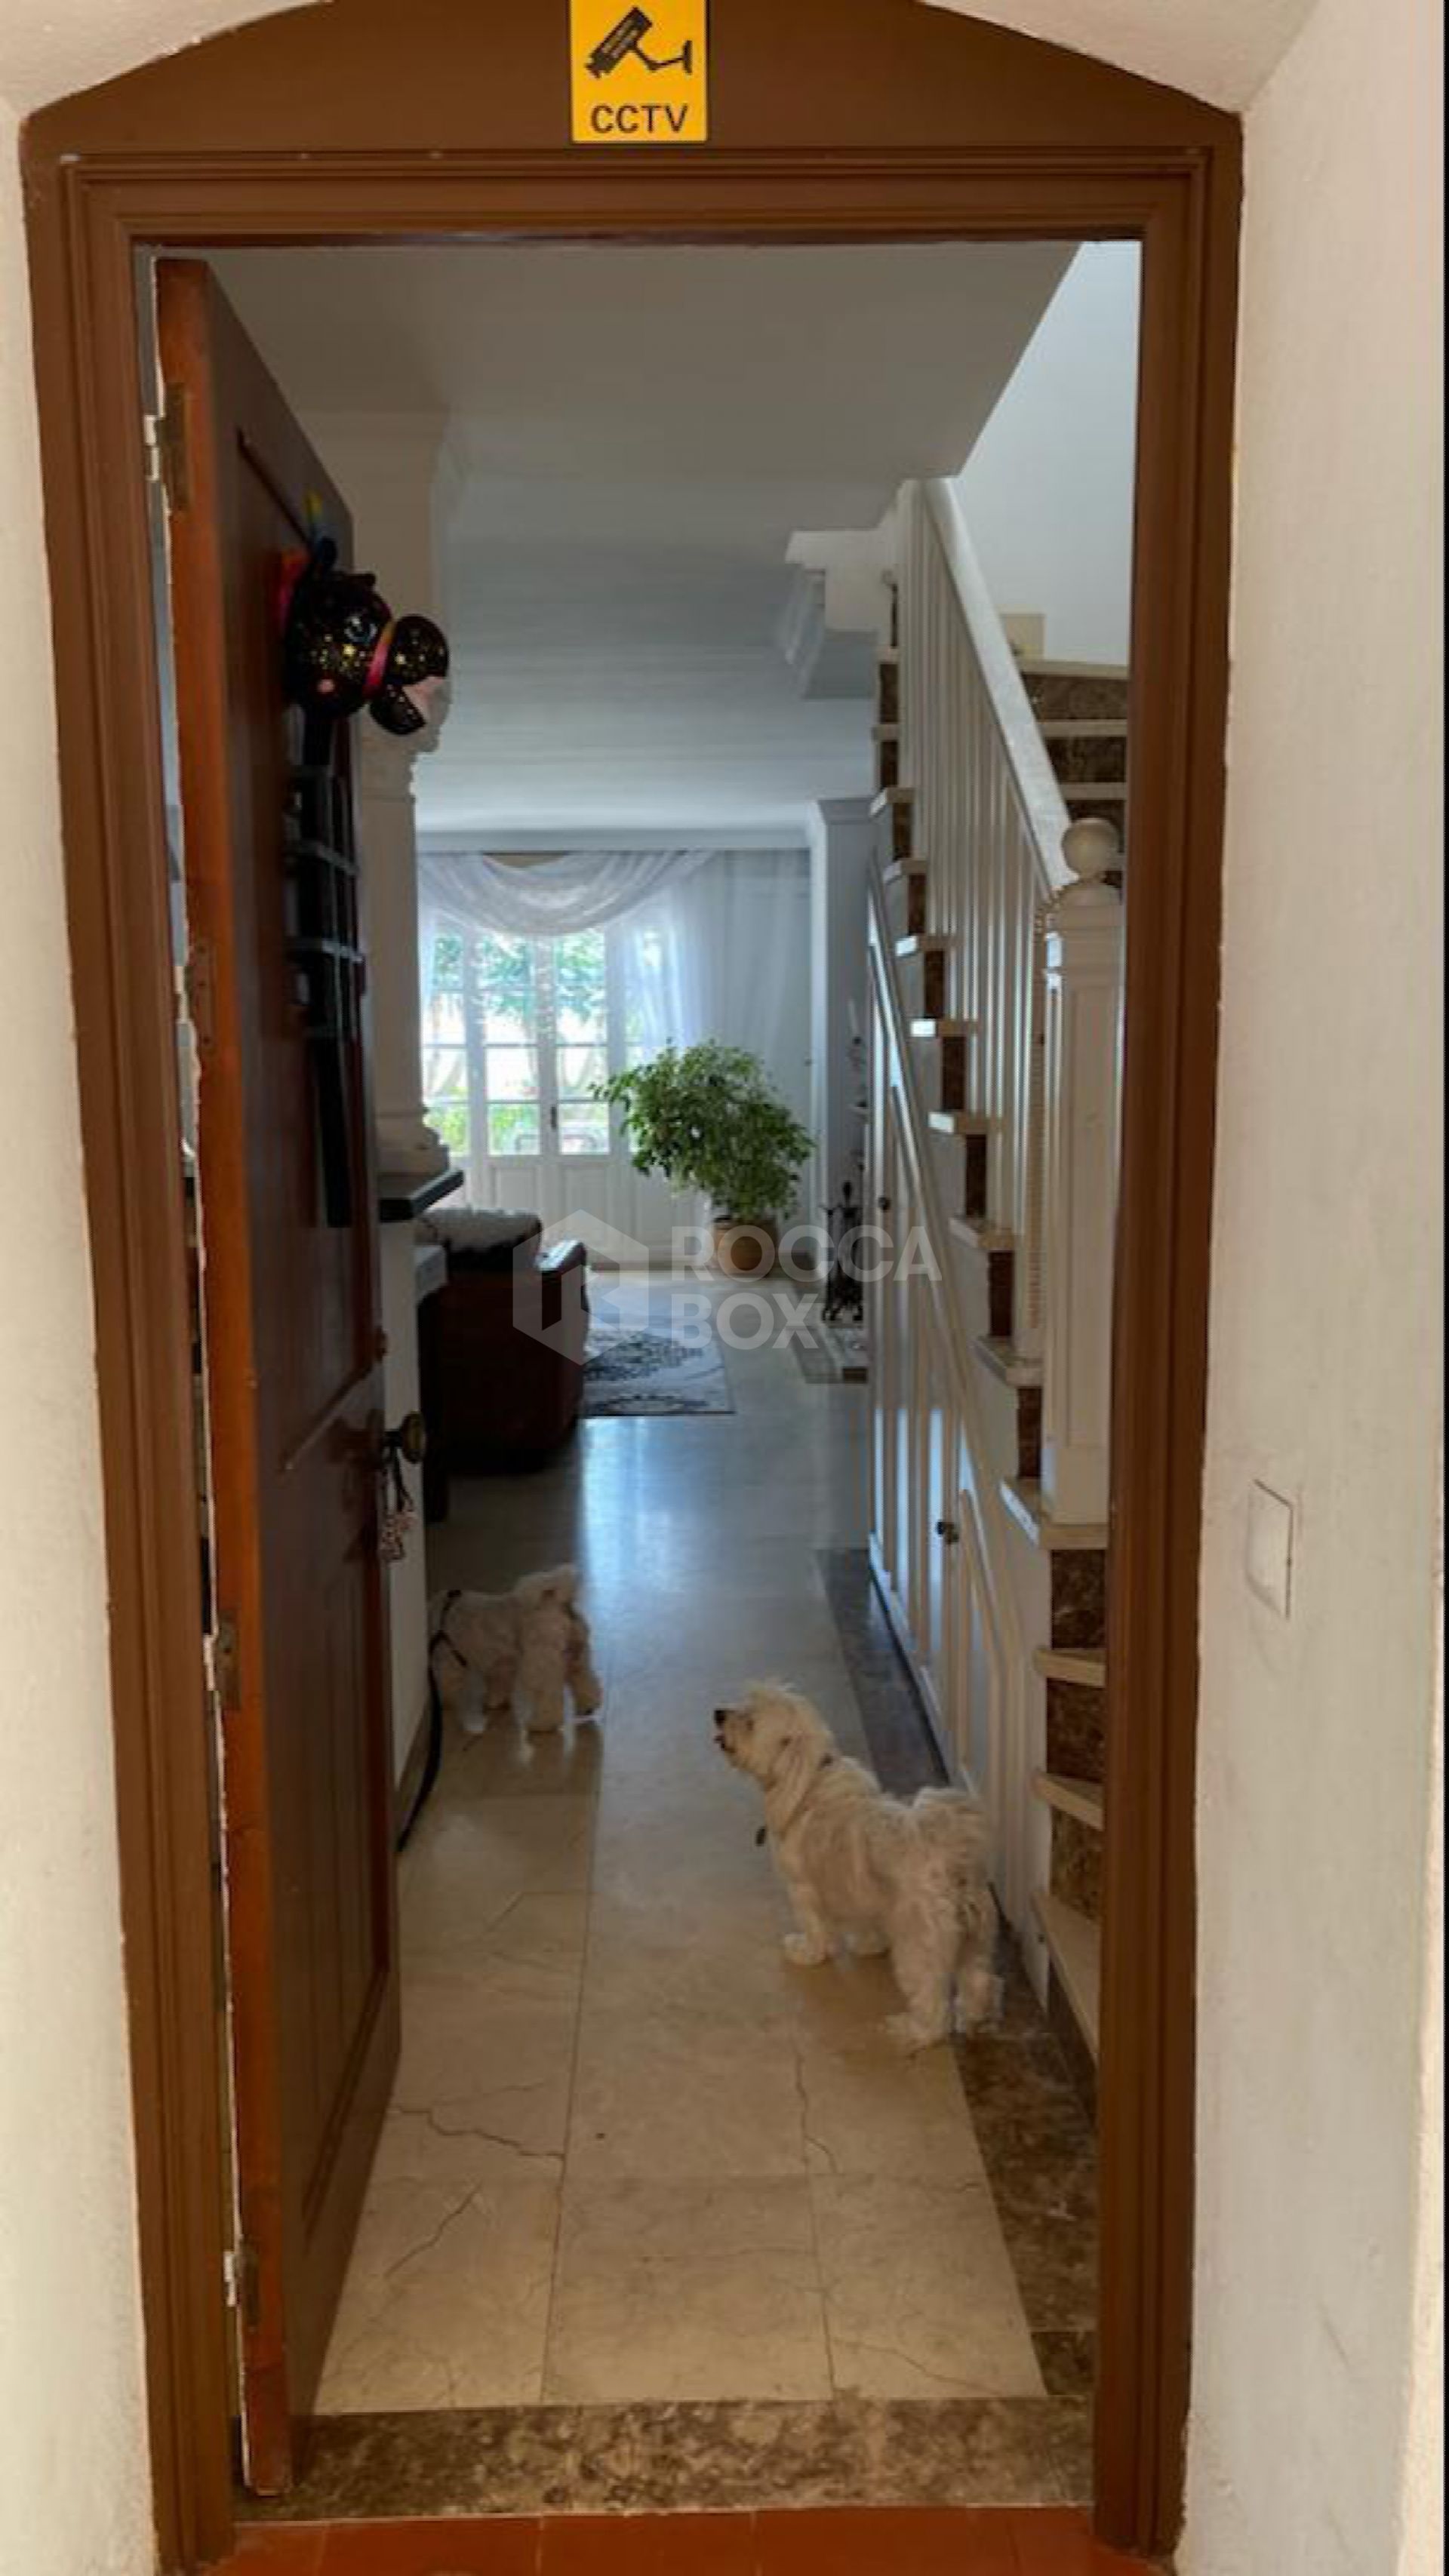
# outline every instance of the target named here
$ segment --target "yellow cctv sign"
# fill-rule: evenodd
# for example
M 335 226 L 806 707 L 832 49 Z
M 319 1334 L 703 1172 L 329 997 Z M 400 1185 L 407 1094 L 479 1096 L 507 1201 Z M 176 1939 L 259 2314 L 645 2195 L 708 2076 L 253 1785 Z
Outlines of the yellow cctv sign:
M 599 144 L 696 143 L 708 136 L 708 0 L 648 0 L 648 5 L 620 8 L 618 0 L 571 0 L 571 60 L 574 142 Z

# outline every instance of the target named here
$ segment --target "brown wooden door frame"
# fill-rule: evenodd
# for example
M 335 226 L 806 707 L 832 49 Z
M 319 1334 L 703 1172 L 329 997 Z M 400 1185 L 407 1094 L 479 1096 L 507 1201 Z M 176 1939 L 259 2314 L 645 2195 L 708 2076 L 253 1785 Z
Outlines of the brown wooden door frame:
M 1126 1058 L 1116 1317 L 1108 1807 L 1100 2096 L 1102 2209 L 1095 2511 L 1103 2538 L 1145 2552 L 1173 2542 L 1180 2517 L 1188 2387 L 1194 2100 L 1194 1725 L 1223 835 L 1233 372 L 1241 148 L 1236 123 L 1197 104 L 1086 60 L 902 0 L 715 0 L 715 133 L 702 149 L 570 150 L 563 79 L 561 10 L 509 13 L 503 50 L 477 0 L 415 0 L 416 44 L 400 51 L 387 0 L 353 0 L 265 21 L 63 104 L 33 121 L 25 139 L 87 1188 L 95 1266 L 116 1753 L 154 2486 L 163 2566 L 184 2569 L 224 2551 L 232 2528 L 221 2163 L 210 1947 L 194 1936 L 213 1910 L 164 805 L 151 620 L 135 255 L 142 248 L 467 237 L 733 242 L 1137 237 L 1144 246 L 1131 721 L 1134 739 Z M 328 76 L 346 59 L 342 106 Z

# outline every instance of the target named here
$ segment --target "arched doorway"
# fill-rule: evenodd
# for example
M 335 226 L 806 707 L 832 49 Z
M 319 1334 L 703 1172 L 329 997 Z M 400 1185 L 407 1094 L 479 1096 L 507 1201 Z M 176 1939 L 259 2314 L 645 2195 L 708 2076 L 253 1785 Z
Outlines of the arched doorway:
M 210 1960 L 190 1929 L 211 1911 L 208 1781 L 199 1711 L 200 1605 L 190 1573 L 186 1257 L 175 1184 L 177 1116 L 131 264 L 138 247 L 457 237 L 776 241 L 1137 236 L 1145 249 L 1133 654 L 1134 808 L 1141 851 L 1129 913 L 1127 1085 L 1118 1268 L 1110 1735 L 1114 1791 L 1109 1841 L 1102 2079 L 1103 2245 L 1096 2506 L 1107 2537 L 1155 2548 L 1175 2537 L 1188 2364 L 1191 2199 L 1193 1744 L 1221 833 L 1238 133 L 1231 119 L 1090 61 L 905 1 L 715 0 L 709 142 L 596 151 L 570 143 L 565 13 L 421 0 L 400 32 L 384 0 L 341 0 L 220 38 L 48 110 L 29 127 L 27 149 L 62 722 L 66 841 L 93 1236 L 117 1249 L 97 1285 L 124 1876 L 157 2517 L 167 2565 L 186 2566 L 226 2541 L 230 2515 Z

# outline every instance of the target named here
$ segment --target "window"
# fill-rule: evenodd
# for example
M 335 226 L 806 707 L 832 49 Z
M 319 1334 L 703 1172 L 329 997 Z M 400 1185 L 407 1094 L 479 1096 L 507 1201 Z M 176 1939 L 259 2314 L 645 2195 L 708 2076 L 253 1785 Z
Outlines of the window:
M 545 945 L 551 980 L 551 1117 L 559 1151 L 563 1156 L 604 1155 L 610 1151 L 610 1118 L 607 1106 L 591 1099 L 593 1089 L 609 1072 L 609 980 L 606 935 L 601 929 L 572 934 Z
M 489 1195 L 484 1166 L 525 1160 L 607 1158 L 612 1150 L 611 1112 L 591 1095 L 619 1055 L 611 1040 L 611 958 L 607 932 L 593 929 L 545 941 L 444 927 L 435 939 L 424 1039 L 424 1091 L 428 1120 L 469 1172 L 475 1196 Z
M 463 1161 L 470 1151 L 470 1114 L 466 1028 L 464 1006 L 465 941 L 460 933 L 441 932 L 434 943 L 432 985 L 425 1032 L 424 1083 L 428 1120 L 453 1154 Z
M 470 1092 L 484 1132 L 479 1141 L 484 1158 L 491 1160 L 538 1157 L 541 1138 L 539 1011 L 541 979 L 537 947 L 528 940 L 489 934 L 473 937 L 467 945 L 467 1009 L 471 1064 L 477 1069 Z

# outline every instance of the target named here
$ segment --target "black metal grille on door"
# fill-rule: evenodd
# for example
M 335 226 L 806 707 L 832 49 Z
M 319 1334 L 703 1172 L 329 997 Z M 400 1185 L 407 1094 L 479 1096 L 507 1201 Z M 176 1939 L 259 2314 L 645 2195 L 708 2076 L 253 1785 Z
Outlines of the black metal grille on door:
M 346 778 L 329 765 L 303 762 L 291 771 L 284 835 L 288 894 L 288 946 L 297 971 L 299 1001 L 305 1012 L 313 1073 L 324 1216 L 328 1225 L 341 1228 L 353 1223 L 357 1200 L 354 1171 L 355 1104 L 353 1098 L 364 968 L 360 938 L 358 866 L 353 843 L 351 802 Z

